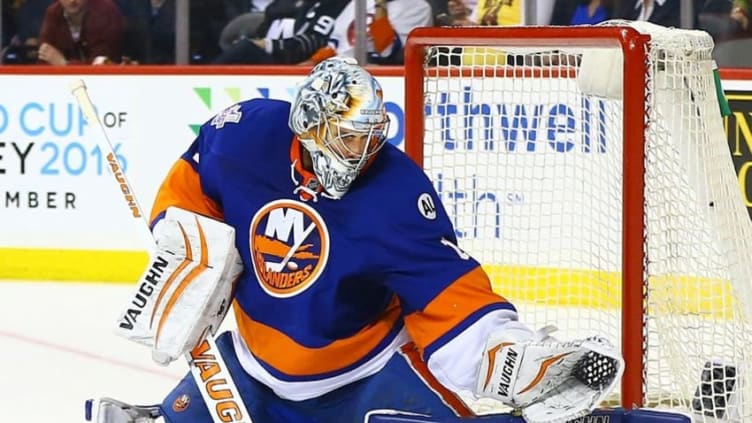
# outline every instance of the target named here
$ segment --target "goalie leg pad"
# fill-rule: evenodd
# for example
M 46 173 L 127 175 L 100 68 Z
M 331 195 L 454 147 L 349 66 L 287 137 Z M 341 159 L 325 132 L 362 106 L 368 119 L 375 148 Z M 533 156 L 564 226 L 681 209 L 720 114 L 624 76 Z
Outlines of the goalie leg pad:
M 493 398 L 513 407 L 522 409 L 523 416 L 531 423 L 544 423 L 565 422 L 585 415 L 599 405 L 615 388 L 623 372 L 624 363 L 618 351 L 605 339 L 596 337 L 564 343 L 548 338 L 543 341 L 509 342 L 500 337 L 492 337 L 489 341 L 480 365 L 476 393 L 480 396 Z
M 165 365 L 192 349 L 208 333 L 215 334 L 230 307 L 235 281 L 243 271 L 242 261 L 235 246 L 234 229 L 227 224 L 171 206 L 167 211 L 164 219 L 157 224 L 154 233 L 158 248 L 152 255 L 149 266 L 142 275 L 130 300 L 117 324 L 116 333 L 126 338 L 152 347 L 152 357 L 157 363 Z

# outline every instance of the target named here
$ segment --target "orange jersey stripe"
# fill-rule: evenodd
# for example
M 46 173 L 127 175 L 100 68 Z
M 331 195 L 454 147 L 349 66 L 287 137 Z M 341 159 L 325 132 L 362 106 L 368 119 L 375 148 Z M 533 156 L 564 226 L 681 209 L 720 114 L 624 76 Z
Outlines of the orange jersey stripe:
M 410 365 L 429 387 L 441 397 L 443 402 L 453 409 L 456 415 L 460 417 L 468 417 L 475 416 L 474 412 L 455 394 L 450 390 L 442 385 L 429 370 L 426 364 L 421 358 L 421 354 L 413 342 L 401 346 L 400 352 L 407 360 Z
M 281 331 L 256 321 L 249 317 L 235 301 L 234 309 L 238 326 L 238 331 L 254 356 L 281 372 L 292 376 L 310 376 L 339 370 L 355 363 L 373 351 L 398 323 L 401 312 L 396 296 L 378 320 L 348 338 L 336 340 L 323 347 L 312 348 L 301 345 Z
M 488 305 L 501 302 L 506 302 L 506 300 L 493 292 L 487 274 L 478 266 L 455 281 L 445 289 L 421 311 L 416 311 L 405 317 L 406 328 L 411 337 L 422 352 L 426 347 L 451 330 L 471 314 L 481 308 Z
M 171 206 L 175 206 L 184 209 L 209 217 L 222 220 L 223 214 L 218 205 L 209 198 L 205 196 L 201 188 L 200 178 L 198 174 L 189 163 L 182 159 L 180 159 L 173 165 L 159 190 L 151 212 L 150 220 L 151 222 L 161 213 Z

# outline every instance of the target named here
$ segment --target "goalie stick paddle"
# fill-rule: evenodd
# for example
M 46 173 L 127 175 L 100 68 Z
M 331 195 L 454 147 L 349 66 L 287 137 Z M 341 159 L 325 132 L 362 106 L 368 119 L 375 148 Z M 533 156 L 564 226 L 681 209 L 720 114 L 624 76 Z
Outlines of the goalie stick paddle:
M 211 334 L 207 332 L 206 336 L 192 351 L 185 354 L 185 358 L 214 423 L 223 423 L 231 419 L 252 423 L 251 417 L 247 410 L 234 381 Z M 96 141 L 105 157 L 112 174 L 134 219 L 139 221 L 139 232 L 146 243 L 153 252 L 156 248 L 156 244 L 149 227 L 148 219 L 139 203 L 132 187 L 126 176 L 125 171 L 118 160 L 111 142 L 90 98 L 84 81 L 79 79 L 70 82 L 70 90 L 89 124 L 93 125 L 97 132 Z M 202 369 L 212 368 L 212 374 L 209 378 L 201 375 Z M 217 395 L 218 385 L 225 385 L 222 395 Z M 210 393 L 210 386 L 214 394 Z

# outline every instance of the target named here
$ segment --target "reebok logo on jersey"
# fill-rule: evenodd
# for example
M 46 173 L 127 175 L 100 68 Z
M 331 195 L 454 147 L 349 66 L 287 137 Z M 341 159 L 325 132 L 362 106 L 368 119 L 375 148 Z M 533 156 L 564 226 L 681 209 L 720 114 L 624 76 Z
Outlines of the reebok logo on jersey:
M 304 203 L 292 200 L 278 200 L 269 203 L 258 211 L 251 221 L 249 237 L 254 271 L 261 287 L 271 296 L 284 298 L 296 295 L 307 289 L 317 280 L 326 264 L 329 250 L 329 236 L 327 228 L 321 216 L 311 207 Z

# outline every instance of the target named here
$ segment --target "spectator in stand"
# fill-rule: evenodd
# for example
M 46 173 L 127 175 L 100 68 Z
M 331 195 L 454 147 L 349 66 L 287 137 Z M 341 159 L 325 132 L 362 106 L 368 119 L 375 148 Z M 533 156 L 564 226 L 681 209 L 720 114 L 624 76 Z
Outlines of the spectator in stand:
M 750 16 L 752 16 L 752 1 L 748 0 L 734 0 L 729 17 L 738 24 L 741 32 L 749 34 L 752 29 L 750 25 Z M 742 54 L 750 54 L 746 52 Z
M 190 0 L 190 16 L 192 17 L 189 32 L 189 36 L 191 63 L 198 64 L 211 64 L 222 52 L 219 46 L 219 38 L 223 28 L 229 20 L 226 10 L 217 0 Z M 255 2 L 264 3 L 260 0 L 253 0 Z
M 550 25 L 551 23 L 553 11 L 556 1 L 557 0 L 536 0 L 536 15 L 534 25 Z
M 469 17 L 467 13 L 468 5 L 461 0 L 450 0 L 449 8 L 452 24 L 467 26 L 477 25 L 484 26 L 511 26 L 524 24 L 524 17 L 522 13 L 522 0 L 478 0 Z M 489 47 L 466 47 L 449 49 L 443 54 L 439 56 L 448 63 L 472 65 L 499 65 L 507 63 L 507 53 L 501 49 Z
M 524 23 L 524 17 L 522 13 L 522 0 L 478 0 L 472 16 L 471 20 L 482 26 L 503 26 L 520 25 Z
M 174 2 L 167 5 L 165 1 L 155 0 L 115 0 L 125 19 L 125 25 L 123 47 L 123 54 L 130 63 L 167 64 L 175 64 L 175 23 Z
M 472 13 L 477 4 L 477 1 L 463 0 L 448 0 L 448 10 L 452 25 L 467 26 L 476 24 L 471 18 Z
M 551 22 L 552 25 L 591 25 L 599 23 L 609 19 L 614 15 L 614 0 L 557 0 L 554 6 Z
M 112 61 L 118 63 L 121 59 L 123 30 L 123 17 L 115 4 L 110 0 L 58 0 L 47 8 L 39 35 L 40 45 L 38 55 L 40 61 L 53 65 L 64 65 L 76 63 L 91 64 L 95 62 Z
M 229 21 L 245 13 L 263 13 L 270 3 L 272 3 L 272 0 L 223 0 L 225 14 L 226 14 Z
M 2 16 L 0 16 L 2 27 L 2 32 L 0 35 L 0 49 L 2 49 L 9 45 L 16 31 L 15 25 L 15 21 L 13 18 L 13 9 L 15 9 L 15 5 L 13 1 L 9 0 L 2 0 Z
M 14 39 L 14 48 L 16 52 L 18 63 L 36 63 L 38 59 L 39 41 L 39 35 L 46 10 L 56 0 L 16 0 L 17 6 L 15 13 L 15 18 L 17 30 Z
M 646 21 L 668 27 L 681 27 L 681 11 L 680 0 L 622 0 L 620 9 L 614 17 L 630 20 Z M 696 28 L 697 13 L 701 8 L 704 2 L 703 0 L 694 0 L 694 21 L 691 28 Z
M 229 47 L 213 63 L 221 64 L 299 64 L 308 60 L 319 49 L 326 46 L 333 29 L 335 20 L 351 0 L 275 0 L 264 10 L 264 19 L 253 37 L 242 37 L 231 42 Z
M 117 0 L 119 7 L 126 19 L 126 26 L 124 48 L 124 55 L 135 63 L 154 64 L 172 64 L 176 62 L 175 48 L 176 0 Z M 193 64 L 210 63 L 220 52 L 218 43 L 220 31 L 228 19 L 222 7 L 216 7 L 215 0 L 190 0 L 189 5 L 189 62 Z
M 2 33 L 0 39 L 0 64 L 32 64 L 37 63 L 37 54 L 39 46 L 38 37 L 42 19 L 46 9 L 54 0 L 2 0 Z
M 450 16 L 449 11 L 448 4 L 448 0 L 427 0 L 431 8 L 434 22 L 436 26 L 450 26 L 454 24 Z
M 219 44 L 222 51 L 228 50 L 238 40 L 242 38 L 253 38 L 264 20 L 264 12 L 272 0 L 224 0 L 224 6 L 227 22 L 222 29 L 220 36 Z
M 477 3 L 477 0 L 427 0 L 431 7 L 433 14 L 433 20 L 435 25 L 440 26 L 462 26 L 475 25 L 475 22 L 470 19 L 471 14 Z
M 404 63 L 404 55 L 403 48 L 408 34 L 413 28 L 432 25 L 432 11 L 430 5 L 424 0 L 367 0 L 366 4 L 368 19 L 368 62 L 372 64 L 390 64 L 395 65 Z M 333 56 L 354 57 L 355 53 L 355 3 L 351 1 L 343 10 L 337 18 L 327 46 L 318 50 L 306 64 L 314 64 Z
M 701 8 L 698 13 L 712 13 L 723 14 L 728 15 L 731 10 L 733 6 L 734 0 L 704 0 Z
M 238 40 L 245 39 L 250 39 L 254 38 L 259 28 L 264 21 L 264 12 L 256 10 L 254 6 L 249 11 L 242 13 L 238 13 L 238 9 L 234 9 L 231 7 L 228 11 L 228 16 L 231 16 L 230 20 L 223 28 L 220 35 L 219 45 L 222 51 L 230 50 Z
M 470 18 L 471 21 L 483 26 L 501 26 L 522 25 L 526 24 L 524 13 L 524 4 L 526 1 L 535 2 L 536 15 L 532 17 L 531 25 L 545 25 L 549 24 L 555 0 L 477 0 Z M 467 0 L 464 5 L 469 6 Z
M 740 31 L 740 25 L 731 14 L 734 7 L 734 0 L 706 0 L 701 8 L 698 12 L 697 21 L 697 29 L 703 30 L 709 33 L 713 38 L 716 44 L 730 39 L 737 38 Z

